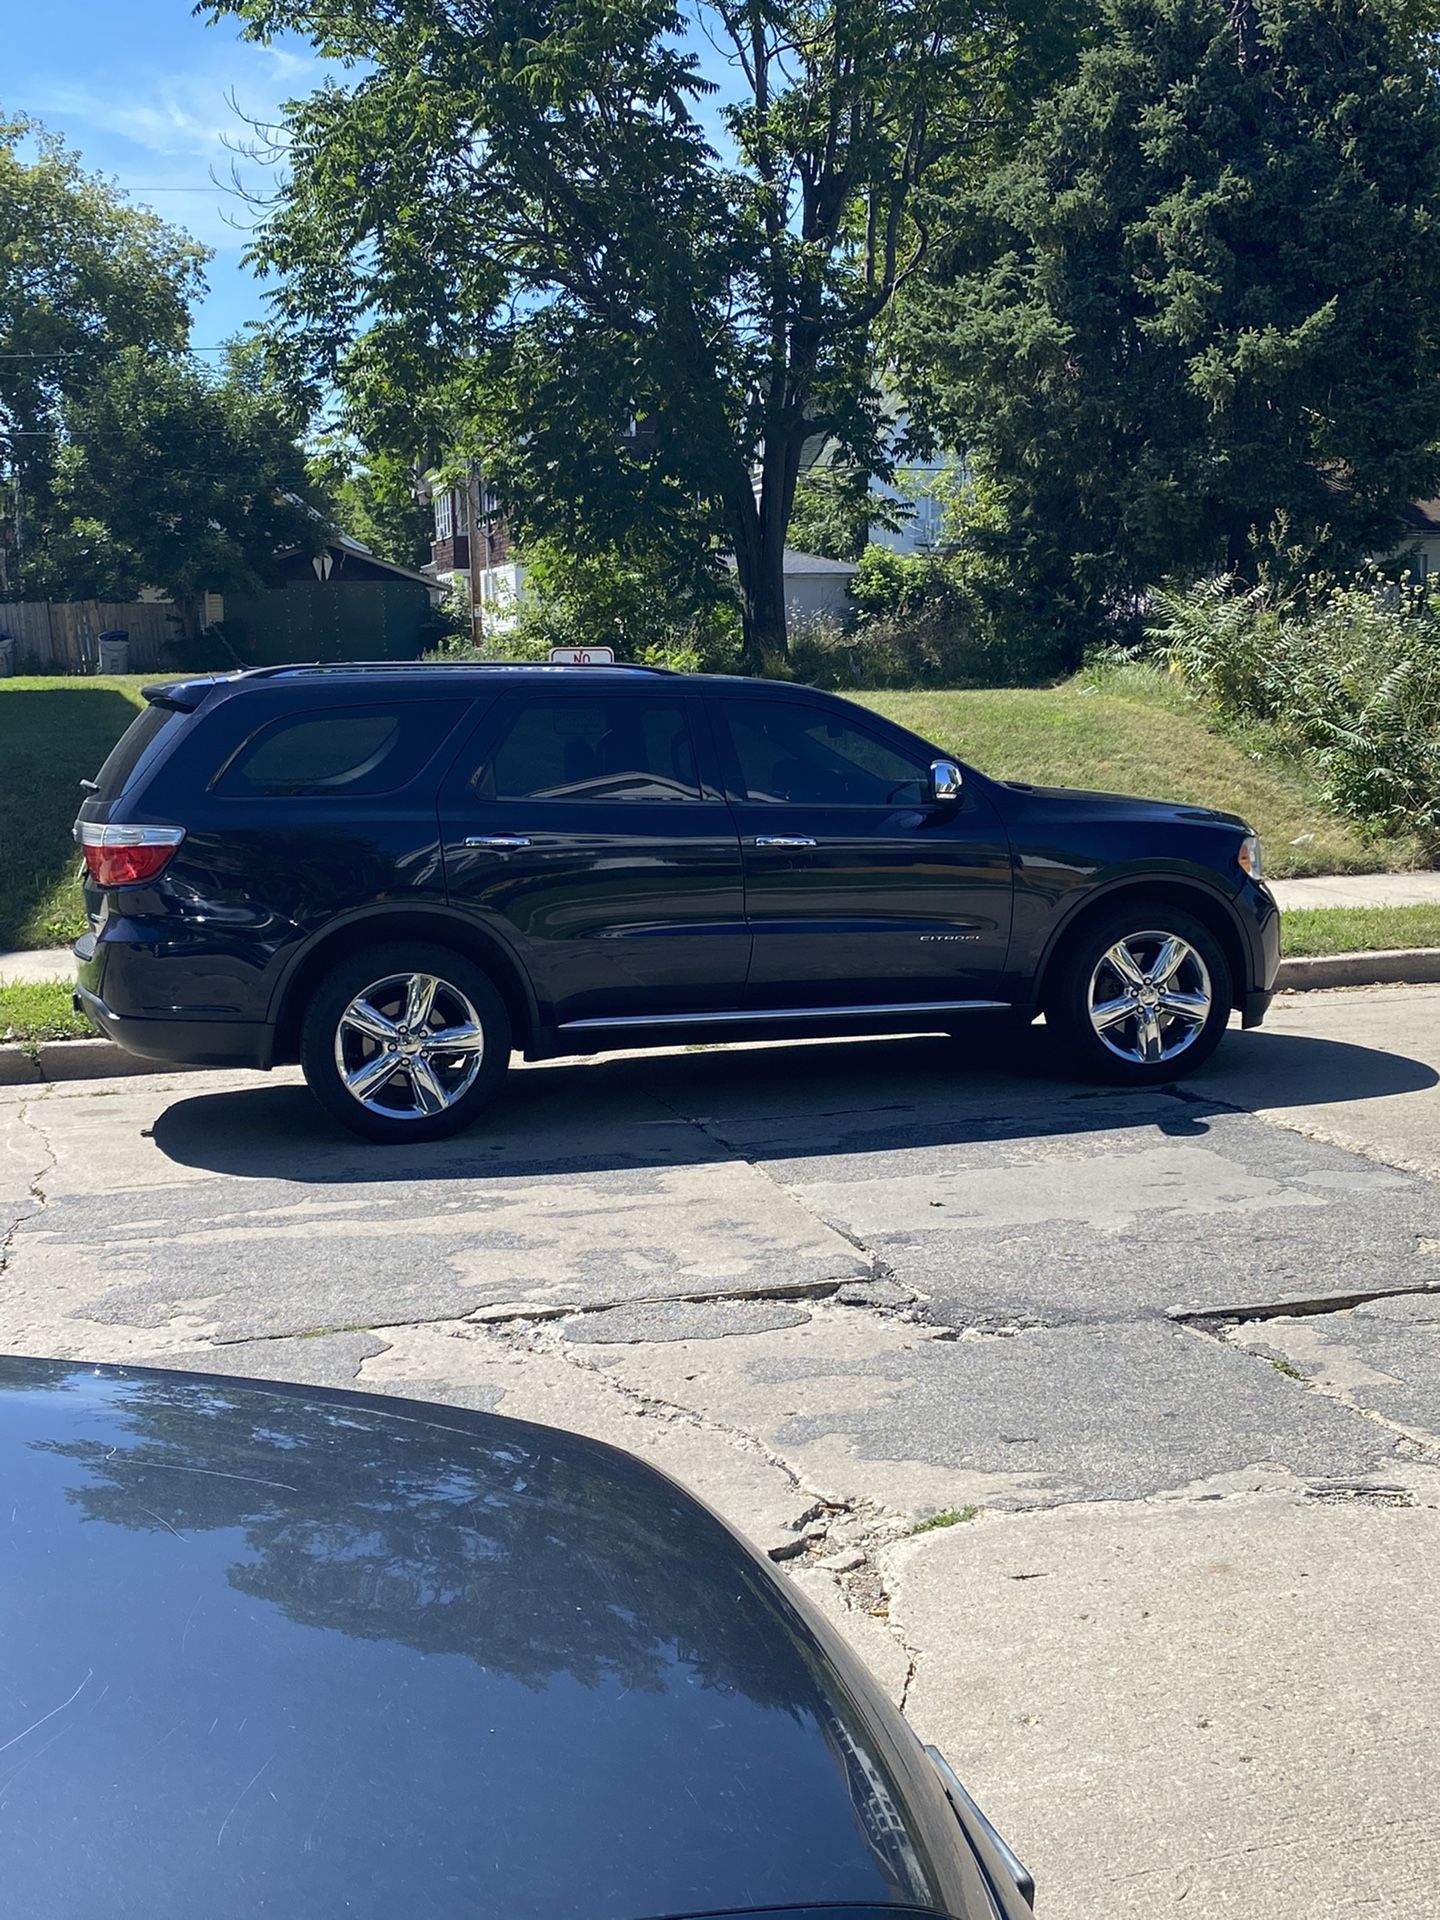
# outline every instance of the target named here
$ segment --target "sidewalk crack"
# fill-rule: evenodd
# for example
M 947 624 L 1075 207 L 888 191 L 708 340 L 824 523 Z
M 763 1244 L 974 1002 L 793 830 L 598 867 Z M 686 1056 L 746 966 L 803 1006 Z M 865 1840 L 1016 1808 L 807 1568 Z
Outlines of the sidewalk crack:
M 58 1155 L 48 1131 L 37 1116 L 37 1110 L 48 1092 L 48 1088 L 42 1088 L 34 1099 L 26 1102 L 20 1107 L 18 1116 L 21 1126 L 35 1135 L 43 1154 L 40 1165 L 27 1181 L 26 1194 L 28 1205 L 23 1200 L 0 1238 L 0 1275 L 8 1269 L 20 1229 L 46 1209 L 49 1201 L 45 1183 L 56 1167 Z

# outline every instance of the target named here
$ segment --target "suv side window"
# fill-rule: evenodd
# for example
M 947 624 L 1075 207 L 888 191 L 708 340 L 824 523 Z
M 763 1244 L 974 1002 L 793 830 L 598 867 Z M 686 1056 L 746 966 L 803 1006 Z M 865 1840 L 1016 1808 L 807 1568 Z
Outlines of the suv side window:
M 722 702 L 743 797 L 752 803 L 809 806 L 903 806 L 923 804 L 929 797 L 929 766 L 831 711 L 793 701 L 769 701 L 757 698 Z
M 384 706 L 353 706 L 293 713 L 273 721 L 251 736 L 225 767 L 214 786 L 219 794 L 231 797 L 366 797 L 395 791 L 413 779 L 452 731 L 465 708 L 455 701 L 423 701 Z
M 683 802 L 701 800 L 694 749 L 685 704 L 680 700 L 637 696 L 542 696 L 510 709 L 494 742 L 473 777 L 471 787 L 482 798 L 496 800 Z

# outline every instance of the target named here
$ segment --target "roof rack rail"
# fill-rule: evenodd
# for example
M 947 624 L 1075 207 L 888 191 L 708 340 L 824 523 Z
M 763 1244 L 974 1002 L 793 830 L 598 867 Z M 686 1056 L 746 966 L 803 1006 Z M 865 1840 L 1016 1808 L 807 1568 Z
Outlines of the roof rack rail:
M 422 661 L 384 661 L 291 662 L 242 669 L 242 676 L 249 678 L 272 677 L 291 672 L 396 672 L 416 669 L 479 670 L 531 670 L 539 668 L 561 672 L 575 672 L 575 666 L 541 661 L 470 661 L 466 660 Z M 608 672 L 618 670 L 673 676 L 679 671 L 668 667 L 638 662 L 614 662 L 600 670 Z

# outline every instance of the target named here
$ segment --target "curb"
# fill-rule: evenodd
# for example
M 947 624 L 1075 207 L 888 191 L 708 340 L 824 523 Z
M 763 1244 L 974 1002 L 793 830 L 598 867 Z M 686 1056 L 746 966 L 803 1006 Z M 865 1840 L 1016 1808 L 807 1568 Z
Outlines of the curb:
M 1393 984 L 1430 984 L 1440 982 L 1440 948 L 1377 950 L 1377 951 L 1282 960 L 1277 979 L 1277 991 L 1313 990 Z
M 107 1039 L 96 1037 L 29 1044 L 0 1044 L 0 1088 L 17 1085 L 40 1085 L 71 1081 L 147 1076 L 195 1071 L 192 1067 L 142 1059 L 126 1052 Z
M 142 1059 L 127 1053 L 106 1039 L 98 1037 L 26 1045 L 0 1044 L 0 1086 L 39 1085 L 92 1079 L 162 1075 L 203 1070 L 184 1065 Z M 1440 947 L 1299 958 L 1281 961 L 1276 986 L 1277 993 L 1380 985 L 1440 983 Z

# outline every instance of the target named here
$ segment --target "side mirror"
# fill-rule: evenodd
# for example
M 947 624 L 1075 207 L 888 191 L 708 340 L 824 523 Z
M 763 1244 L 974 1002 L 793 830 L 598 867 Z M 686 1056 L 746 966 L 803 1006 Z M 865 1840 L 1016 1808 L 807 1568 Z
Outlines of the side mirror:
M 960 799 L 963 783 L 961 768 L 954 762 L 943 758 L 931 762 L 930 777 L 932 797 L 939 802 L 954 801 Z

